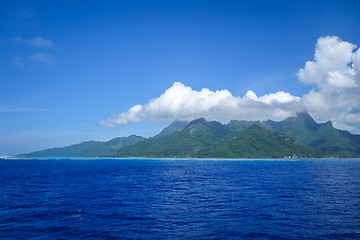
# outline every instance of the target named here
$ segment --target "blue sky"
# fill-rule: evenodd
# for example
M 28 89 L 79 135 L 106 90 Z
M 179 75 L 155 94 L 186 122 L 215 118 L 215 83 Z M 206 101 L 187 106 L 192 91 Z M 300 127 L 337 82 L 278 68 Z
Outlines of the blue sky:
M 51 147 L 63 146 L 88 140 L 108 140 L 114 137 L 136 134 L 148 137 L 157 133 L 174 119 L 188 120 L 200 116 L 225 122 L 230 118 L 249 119 L 280 119 L 292 113 L 289 109 L 307 109 L 317 120 L 333 120 L 339 128 L 357 132 L 360 124 L 356 119 L 360 110 L 357 67 L 356 52 L 360 43 L 360 1 L 353 1 L 134 1 L 1 1 L 0 9 L 0 155 L 24 153 Z M 333 70 L 328 60 L 334 58 L 325 54 L 332 48 L 349 53 L 344 62 L 352 69 Z M 333 90 L 310 75 L 310 66 L 305 66 L 307 61 L 314 61 L 319 75 L 333 77 L 323 81 L 333 84 Z M 326 49 L 318 59 L 313 58 L 316 50 Z M 129 109 L 139 104 L 141 108 L 132 113 Z M 337 98 L 336 104 L 331 104 L 327 99 Z M 330 66 L 324 68 L 319 59 Z M 336 107 L 320 106 L 320 102 Z M 228 115 L 235 110 L 239 115 Z M 349 100 L 345 96 L 356 96 Z M 305 73 L 299 75 L 301 68 Z

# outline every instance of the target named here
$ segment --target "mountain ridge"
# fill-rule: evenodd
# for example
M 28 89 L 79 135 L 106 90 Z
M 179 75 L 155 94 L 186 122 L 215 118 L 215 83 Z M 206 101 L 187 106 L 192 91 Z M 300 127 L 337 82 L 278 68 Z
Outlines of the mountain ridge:
M 133 135 L 128 136 L 130 137 L 120 137 L 114 138 L 108 141 L 100 142 L 102 141 L 88 141 L 79 143 L 64 147 L 47 149 L 46 150 L 38 151 L 20 155 L 26 157 L 87 157 L 104 156 L 108 156 L 116 153 L 120 148 L 129 146 L 145 139 L 144 137 Z
M 331 122 L 318 123 L 306 112 L 302 112 L 281 121 L 266 120 L 262 121 L 231 120 L 227 125 L 216 121 L 206 121 L 203 117 L 189 122 L 175 121 L 165 128 L 158 134 L 150 138 L 146 138 L 133 135 L 127 137 L 115 138 L 105 142 L 89 141 L 61 148 L 48 149 L 27 154 L 22 156 L 65 156 L 81 156 L 90 157 L 94 156 L 125 157 L 287 157 L 291 156 L 306 157 L 360 157 L 360 135 L 351 134 L 347 131 L 334 128 Z
M 187 126 L 188 124 L 188 122 L 182 121 L 175 121 L 161 131 L 160 133 L 152 137 L 153 138 L 158 138 L 174 133 L 174 132 Z
M 116 155 L 119 157 L 174 157 L 197 158 L 205 157 L 210 158 L 275 158 L 299 156 L 300 157 L 321 157 L 326 155 L 324 153 L 314 150 L 300 143 L 296 140 L 280 132 L 268 130 L 256 124 L 252 125 L 244 131 L 232 131 L 230 127 L 215 121 L 209 122 L 202 118 L 191 121 L 184 129 L 160 139 L 148 139 L 141 142 L 119 150 Z

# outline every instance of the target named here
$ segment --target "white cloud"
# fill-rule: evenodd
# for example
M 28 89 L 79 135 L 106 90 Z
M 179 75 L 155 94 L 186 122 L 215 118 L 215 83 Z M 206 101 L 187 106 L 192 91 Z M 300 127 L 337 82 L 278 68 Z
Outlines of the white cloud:
M 259 97 L 250 89 L 245 96 L 234 96 L 227 90 L 211 91 L 205 88 L 199 91 L 194 90 L 177 81 L 160 96 L 151 100 L 147 104 L 137 105 L 122 113 L 100 122 L 104 126 L 110 127 L 142 121 L 159 122 L 170 122 L 176 120 L 190 120 L 204 116 L 208 120 L 216 120 L 223 121 L 231 119 L 263 120 L 270 119 L 283 119 L 296 112 L 306 110 L 314 117 L 319 120 L 332 120 L 335 127 L 356 132 L 360 124 L 360 51 L 355 44 L 344 41 L 335 36 L 329 36 L 318 39 L 315 50 L 314 60 L 306 62 L 305 66 L 297 74 L 299 79 L 302 83 L 315 86 L 310 92 L 301 97 L 294 96 L 289 93 L 282 91 L 271 93 Z
M 26 57 L 16 56 L 12 56 L 12 63 L 16 66 L 20 68 L 32 68 L 36 67 L 32 64 L 34 63 L 38 63 L 50 65 L 54 63 L 54 59 L 53 58 L 50 54 L 40 53 L 36 53 Z M 50 40 L 44 39 L 40 37 L 36 37 L 32 39 L 26 40 L 28 39 L 24 39 L 20 36 L 16 36 L 16 37 L 9 40 L 14 41 L 21 43 L 25 43 L 35 47 L 47 48 L 51 48 L 55 44 Z
M 313 84 L 320 88 L 325 88 L 331 85 L 338 87 L 351 87 L 356 85 L 354 78 L 355 73 L 353 67 L 348 65 L 352 62 L 354 52 L 353 51 L 356 47 L 356 45 L 343 41 L 335 36 L 332 37 L 328 36 L 323 38 L 319 38 L 316 47 L 314 61 L 310 61 L 306 62 L 305 67 L 298 72 L 298 76 L 301 81 L 306 84 Z
M 35 53 L 37 54 L 30 55 L 29 58 L 31 61 L 39 63 L 43 63 L 49 65 L 53 64 L 54 61 L 52 56 L 48 54 L 40 53 Z
M 268 104 L 272 103 L 273 102 L 287 103 L 295 101 L 299 101 L 300 99 L 299 97 L 293 96 L 289 93 L 287 93 L 283 91 L 278 91 L 280 92 L 274 93 L 276 94 L 272 93 L 268 95 L 265 95 L 259 98 L 259 100 Z
M 360 108 L 360 50 L 353 44 L 342 40 L 338 37 L 334 36 L 328 36 L 323 38 L 319 38 L 316 46 L 314 60 L 306 62 L 305 67 L 298 72 L 298 76 L 301 81 L 306 84 L 312 84 L 316 88 L 304 95 L 302 99 L 304 105 L 311 115 L 324 120 L 331 119 L 336 127 L 349 130 L 353 130 L 360 125 L 360 121 L 354 121 L 355 116 L 352 109 Z
M 54 59 L 51 55 L 42 53 L 35 53 L 37 54 L 33 54 L 26 57 L 16 56 L 12 56 L 11 60 L 12 62 L 12 64 L 21 69 L 33 69 L 40 65 L 51 65 L 54 63 Z
M 50 40 L 44 39 L 40 37 L 36 37 L 28 41 L 30 45 L 38 47 L 44 47 L 49 48 L 53 46 L 53 42 Z
M 259 98 L 250 90 L 244 97 L 234 96 L 227 90 L 211 91 L 205 88 L 199 91 L 194 90 L 180 82 L 176 82 L 159 97 L 151 100 L 146 105 L 136 105 L 123 113 L 100 122 L 103 126 L 114 127 L 123 124 L 135 123 L 140 121 L 163 122 L 170 122 L 176 120 L 192 120 L 196 118 L 204 117 L 209 120 L 250 119 L 260 119 L 264 120 L 270 118 L 283 118 L 291 115 L 297 110 L 301 109 L 300 103 L 300 98 L 292 96 L 289 93 L 281 92 L 264 96 Z
M 40 38 L 42 37 L 37 37 L 30 39 L 24 39 L 20 36 L 18 36 L 14 38 L 17 42 L 21 43 L 23 42 L 35 47 L 49 48 L 53 47 L 54 44 L 53 43 L 51 40 Z

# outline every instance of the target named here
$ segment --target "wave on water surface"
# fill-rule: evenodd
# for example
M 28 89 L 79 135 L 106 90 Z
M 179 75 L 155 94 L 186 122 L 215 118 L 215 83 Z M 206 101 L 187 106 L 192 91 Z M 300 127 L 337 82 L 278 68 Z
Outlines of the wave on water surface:
M 49 159 L 36 158 L 31 160 L 27 159 L 18 159 L 14 161 L 0 161 L 0 237 L 4 239 L 170 239 L 360 239 L 360 221 L 360 159 L 270 159 L 135 159 L 61 158 Z

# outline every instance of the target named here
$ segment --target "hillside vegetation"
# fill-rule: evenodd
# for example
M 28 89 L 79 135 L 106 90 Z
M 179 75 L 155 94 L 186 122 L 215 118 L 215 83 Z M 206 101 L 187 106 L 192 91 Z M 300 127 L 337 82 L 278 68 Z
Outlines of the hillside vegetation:
M 360 135 L 355 135 L 348 132 L 334 128 L 331 122 L 317 123 L 308 113 L 304 112 L 278 122 L 270 120 L 264 121 L 246 121 L 232 120 L 227 125 L 214 121 L 209 122 L 202 118 L 194 120 L 189 123 L 176 121 L 165 128 L 158 134 L 148 139 L 134 135 L 127 137 L 115 138 L 106 142 L 91 141 L 60 148 L 54 148 L 23 155 L 29 157 L 90 157 L 99 156 L 132 157 L 166 157 L 219 158 L 271 158 L 294 157 L 360 157 Z

